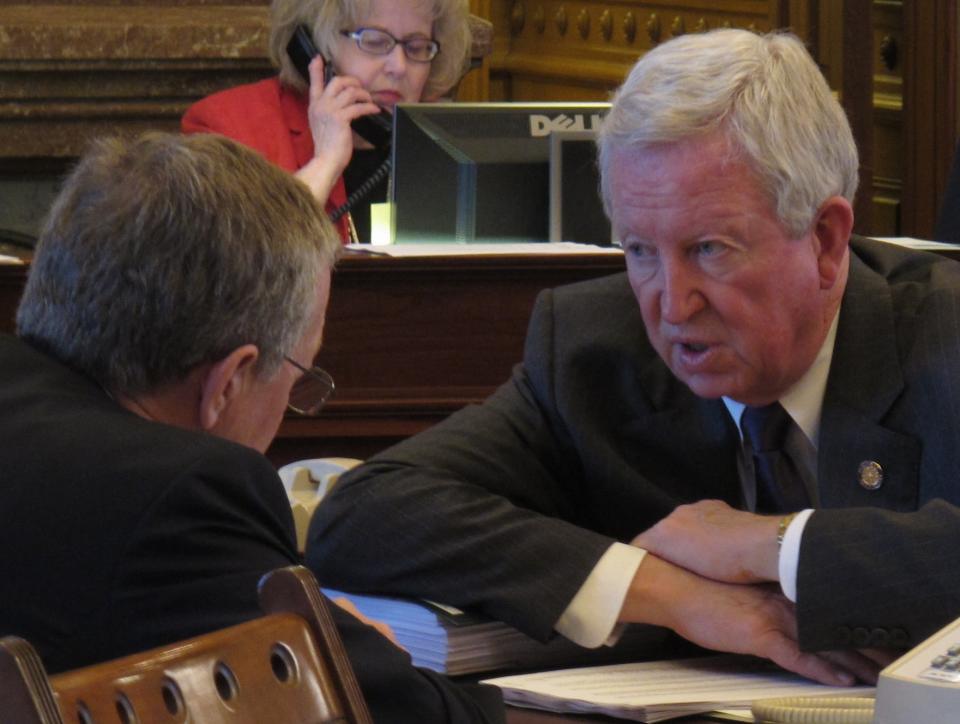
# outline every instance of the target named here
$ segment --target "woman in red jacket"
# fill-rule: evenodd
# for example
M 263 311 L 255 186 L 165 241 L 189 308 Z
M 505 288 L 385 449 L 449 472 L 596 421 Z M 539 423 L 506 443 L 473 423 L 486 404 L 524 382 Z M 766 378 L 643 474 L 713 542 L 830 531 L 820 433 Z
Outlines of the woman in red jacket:
M 392 109 L 395 104 L 437 98 L 454 85 L 467 67 L 470 40 L 467 0 L 273 0 L 271 7 L 270 57 L 280 73 L 277 77 L 219 92 L 192 105 L 182 119 L 183 132 L 219 132 L 257 150 L 269 160 L 294 173 L 325 203 L 331 214 L 387 159 L 388 149 L 375 147 L 351 130 L 352 120 Z M 363 201 L 337 221 L 343 241 L 369 240 L 369 202 L 386 198 L 385 176 Z M 305 25 L 320 54 L 309 64 L 309 87 L 287 55 L 287 45 L 299 25 Z

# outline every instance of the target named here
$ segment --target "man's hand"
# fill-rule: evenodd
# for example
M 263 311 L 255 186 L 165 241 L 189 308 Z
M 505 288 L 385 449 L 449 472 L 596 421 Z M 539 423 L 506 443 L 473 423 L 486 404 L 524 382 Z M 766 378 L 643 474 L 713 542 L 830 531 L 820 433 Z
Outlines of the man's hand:
M 660 558 L 705 577 L 732 583 L 752 583 L 778 580 L 778 551 L 776 539 L 780 516 L 762 516 L 734 509 L 722 501 L 707 500 L 677 507 L 671 514 L 633 540 L 631 544 L 644 548 Z
M 382 635 L 393 643 L 397 647 L 406 650 L 399 643 L 396 638 L 395 634 L 389 624 L 379 620 L 369 618 L 360 612 L 352 601 L 345 597 L 339 597 L 331 600 L 341 608 L 354 616 L 362 622 L 376 629 Z
M 793 604 L 769 585 L 736 585 L 709 580 L 648 554 L 638 569 L 621 612 L 620 621 L 652 624 L 668 627 L 689 641 L 712 650 L 753 655 L 769 659 L 785 669 L 822 683 L 837 686 L 850 686 L 858 679 L 875 682 L 878 668 L 874 662 L 856 652 L 835 652 L 825 655 L 801 652 L 797 643 L 797 629 Z

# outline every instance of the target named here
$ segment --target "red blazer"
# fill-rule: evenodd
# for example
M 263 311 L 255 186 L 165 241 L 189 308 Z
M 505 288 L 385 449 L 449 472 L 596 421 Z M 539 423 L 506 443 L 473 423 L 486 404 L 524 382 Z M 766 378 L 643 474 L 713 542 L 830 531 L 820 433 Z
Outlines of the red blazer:
M 189 108 L 180 122 L 183 133 L 213 132 L 229 137 L 259 152 L 267 159 L 287 171 L 294 172 L 306 164 L 315 155 L 307 114 L 307 97 L 280 84 L 276 77 L 219 92 L 200 100 Z M 347 200 L 342 176 L 333 187 L 325 209 L 330 213 Z M 344 243 L 350 241 L 348 216 L 344 215 L 336 223 Z

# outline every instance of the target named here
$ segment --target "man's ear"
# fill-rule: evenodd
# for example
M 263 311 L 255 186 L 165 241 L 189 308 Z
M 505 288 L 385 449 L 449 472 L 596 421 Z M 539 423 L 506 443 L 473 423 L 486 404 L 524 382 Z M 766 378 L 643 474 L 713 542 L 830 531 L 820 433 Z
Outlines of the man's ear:
M 259 356 L 258 348 L 251 343 L 237 348 L 220 360 L 211 365 L 201 379 L 198 417 L 201 429 L 209 431 L 215 427 L 232 404 L 243 392 L 255 376 L 255 364 Z
M 830 289 L 841 279 L 847 257 L 849 240 L 853 226 L 853 211 L 849 202 L 841 196 L 833 196 L 826 200 L 819 209 L 813 226 L 817 252 L 821 289 Z

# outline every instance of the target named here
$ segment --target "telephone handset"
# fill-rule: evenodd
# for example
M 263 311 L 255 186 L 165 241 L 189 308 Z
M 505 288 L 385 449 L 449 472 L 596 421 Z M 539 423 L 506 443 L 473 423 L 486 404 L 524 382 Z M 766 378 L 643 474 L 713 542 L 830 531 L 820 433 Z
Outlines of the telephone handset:
M 351 126 L 356 133 L 376 148 L 387 150 L 391 144 L 393 122 L 391 113 L 381 109 L 379 113 L 362 116 L 352 121 Z M 319 53 L 312 40 L 309 29 L 304 25 L 298 25 L 288 44 L 286 50 L 294 66 L 307 83 L 310 83 L 308 63 Z M 347 200 L 330 214 L 331 220 L 335 222 L 366 197 L 390 172 L 391 162 L 389 156 L 362 184 L 352 192 Z M 331 60 L 324 59 L 324 82 L 328 83 L 335 74 Z
M 922 722 L 951 721 L 960 705 L 960 618 L 946 626 L 890 664 L 880 673 L 875 702 L 867 698 L 839 699 L 808 697 L 753 702 L 753 713 L 757 721 L 777 723 L 798 722 L 824 724 L 831 722 L 842 722 L 846 724 L 911 724 Z
M 353 121 L 351 125 L 354 131 L 376 148 L 387 149 L 391 143 L 392 125 L 392 113 L 382 109 L 379 113 L 362 116 Z M 308 28 L 303 25 L 298 26 L 287 47 L 287 51 L 294 66 L 309 85 L 310 80 L 308 67 L 311 60 L 319 53 L 313 42 Z M 324 58 L 324 80 L 327 84 L 335 74 L 331 60 Z

